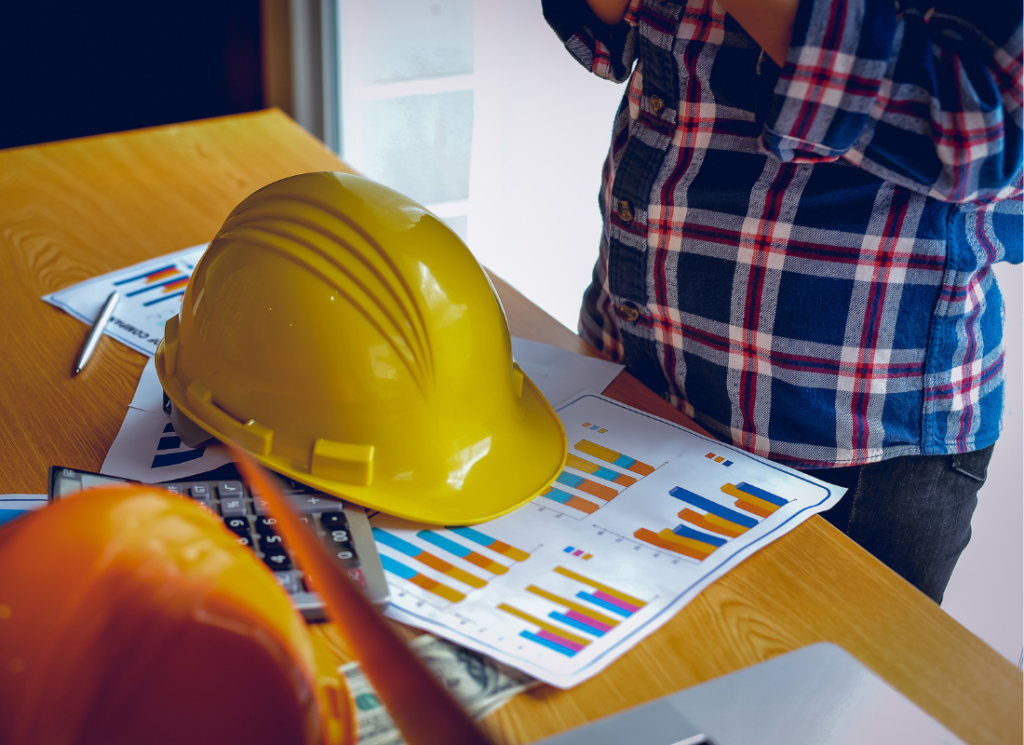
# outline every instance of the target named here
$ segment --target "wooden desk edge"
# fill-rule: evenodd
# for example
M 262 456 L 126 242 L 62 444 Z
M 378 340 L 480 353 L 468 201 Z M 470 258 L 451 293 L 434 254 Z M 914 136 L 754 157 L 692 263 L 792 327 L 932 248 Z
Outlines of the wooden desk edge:
M 0 151 L 0 185 L 11 230 L 0 242 L 8 249 L 6 263 L 23 285 L 8 304 L 38 325 L 38 333 L 63 353 L 75 355 L 81 331 L 75 321 L 32 312 L 40 295 L 57 287 L 46 284 L 87 271 L 97 273 L 154 256 L 208 239 L 231 205 L 260 186 L 300 170 L 351 170 L 278 109 L 242 115 Z M 748 564 L 715 583 L 657 635 L 670 639 L 675 631 L 731 620 L 730 609 L 756 598 L 758 623 L 770 621 L 774 603 L 785 618 L 785 604 L 806 587 L 791 583 L 766 596 L 760 583 L 781 567 L 798 568 L 813 550 L 844 561 L 845 572 L 868 572 L 872 580 L 865 585 L 900 600 L 882 608 L 907 609 L 922 621 L 918 636 L 936 635 L 949 643 L 950 652 L 925 658 L 933 648 L 909 637 L 906 643 L 917 651 L 905 654 L 887 647 L 867 655 L 871 666 L 897 688 L 917 692 L 910 697 L 968 741 L 1021 742 L 1020 705 L 1024 684 L 1020 672 L 954 621 L 921 601 L 817 516 L 753 557 Z M 96 442 L 79 444 L 79 466 L 98 465 L 124 414 L 106 411 L 130 401 L 141 360 L 124 350 L 104 354 L 90 364 L 90 375 L 71 386 L 40 364 L 39 351 L 26 349 L 36 369 L 37 385 L 58 385 L 44 393 L 54 399 L 53 421 L 68 425 L 66 399 L 81 403 L 95 394 L 106 393 L 95 412 L 109 419 Z M 580 707 L 581 687 L 564 693 L 549 689 L 517 698 L 487 721 L 505 741 L 524 741 L 555 730 L 529 730 L 527 716 L 558 714 L 557 730 L 591 718 Z M 725 629 L 726 667 L 693 668 L 688 685 L 801 644 L 803 638 L 789 629 L 748 626 L 732 635 Z M 497 277 L 493 281 L 509 312 L 512 334 L 594 356 L 593 349 Z M 583 685 L 589 690 L 608 690 L 628 698 L 653 689 L 649 681 L 627 681 L 615 671 L 632 667 L 637 658 L 657 667 L 665 662 L 650 657 L 663 648 L 654 642 L 641 645 L 606 673 Z M 642 402 L 623 401 L 694 429 L 696 425 L 624 373 L 605 392 L 621 401 L 619 386 L 642 397 Z M 47 238 L 31 245 L 40 261 L 62 253 L 73 271 L 58 275 L 48 263 L 45 279 L 27 272 L 36 270 L 30 261 L 14 261 L 16 239 Z M 189 198 L 188 210 L 169 221 L 151 208 L 153 183 L 173 199 Z M 927 681 L 918 679 L 922 668 L 959 682 L 964 699 L 939 700 Z M 31 444 L 40 450 L 23 464 L 5 458 L 10 467 L 24 470 L 62 450 L 40 440 Z M 847 632 L 846 647 L 879 643 L 872 628 Z M 26 423 L 6 432 L 12 444 L 36 433 Z M 44 216 L 24 195 L 46 193 L 48 211 Z M 61 448 L 75 445 L 75 438 L 54 440 Z M 122 219 L 123 226 L 104 218 L 103 210 Z M 102 255 L 88 250 L 98 244 L 112 249 Z M 322 624 L 313 631 L 331 636 L 331 627 Z M 63 339 L 50 329 L 65 326 Z M 837 597 L 836 613 L 848 601 Z M 964 691 L 965 680 L 979 689 Z M 64 204 L 78 209 L 66 215 Z M 41 423 L 51 414 L 39 411 Z M 79 222 L 94 213 L 87 226 Z

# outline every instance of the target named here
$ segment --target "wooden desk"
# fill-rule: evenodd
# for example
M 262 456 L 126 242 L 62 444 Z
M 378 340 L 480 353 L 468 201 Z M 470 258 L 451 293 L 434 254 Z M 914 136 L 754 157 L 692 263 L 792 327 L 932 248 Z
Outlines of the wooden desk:
M 3 326 L 0 359 L 0 493 L 44 493 L 47 469 L 53 463 L 97 471 L 123 420 L 145 358 L 116 343 L 104 342 L 83 374 L 73 380 L 69 374 L 87 330 L 80 322 L 39 300 L 42 295 L 99 274 L 209 240 L 233 206 L 258 187 L 292 174 L 317 170 L 348 170 L 336 157 L 277 110 L 254 114 L 0 152 L 0 318 Z M 823 639 L 839 643 L 969 743 L 1021 743 L 1024 682 L 1020 672 L 925 598 L 817 516 L 763 550 L 709 588 L 674 619 L 600 675 L 568 692 L 545 687 L 520 696 L 488 719 L 485 725 L 496 741 L 520 744 Z M 580 340 L 499 279 L 497 284 L 515 334 L 586 353 Z M 608 394 L 678 422 L 680 415 L 625 375 L 610 387 Z M 344 646 L 331 626 L 316 627 L 344 658 Z

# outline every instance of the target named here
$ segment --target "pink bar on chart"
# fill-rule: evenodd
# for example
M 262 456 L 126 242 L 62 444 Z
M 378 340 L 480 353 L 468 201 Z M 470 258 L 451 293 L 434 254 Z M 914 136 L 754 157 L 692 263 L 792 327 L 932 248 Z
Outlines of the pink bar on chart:
M 575 556 L 579 556 L 584 552 L 581 550 L 577 550 L 573 552 L 574 557 Z
M 595 629 L 605 632 L 612 630 L 613 626 L 596 620 L 574 610 L 568 610 L 565 615 L 568 617 L 585 624 Z
M 640 609 L 640 607 L 626 602 L 597 589 L 594 593 L 594 596 L 623 609 L 631 613 L 634 613 Z
M 586 645 L 577 643 L 569 640 L 561 636 L 543 629 L 542 629 L 537 633 L 540 637 L 557 644 L 577 652 L 583 650 Z

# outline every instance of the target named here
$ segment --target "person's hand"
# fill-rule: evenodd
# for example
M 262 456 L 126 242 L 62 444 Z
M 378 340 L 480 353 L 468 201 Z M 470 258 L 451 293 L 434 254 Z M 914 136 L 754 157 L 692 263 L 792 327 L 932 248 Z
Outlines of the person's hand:
M 614 26 L 621 22 L 629 5 L 629 0 L 586 0 L 595 14 L 605 24 Z

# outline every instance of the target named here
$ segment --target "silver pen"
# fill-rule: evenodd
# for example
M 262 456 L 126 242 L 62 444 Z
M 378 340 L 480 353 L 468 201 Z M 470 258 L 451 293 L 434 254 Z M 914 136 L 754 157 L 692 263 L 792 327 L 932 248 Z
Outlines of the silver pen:
M 94 324 L 76 363 L 73 375 L 80 373 L 89 360 L 99 341 L 119 299 L 118 291 L 113 291 L 109 296 Z

